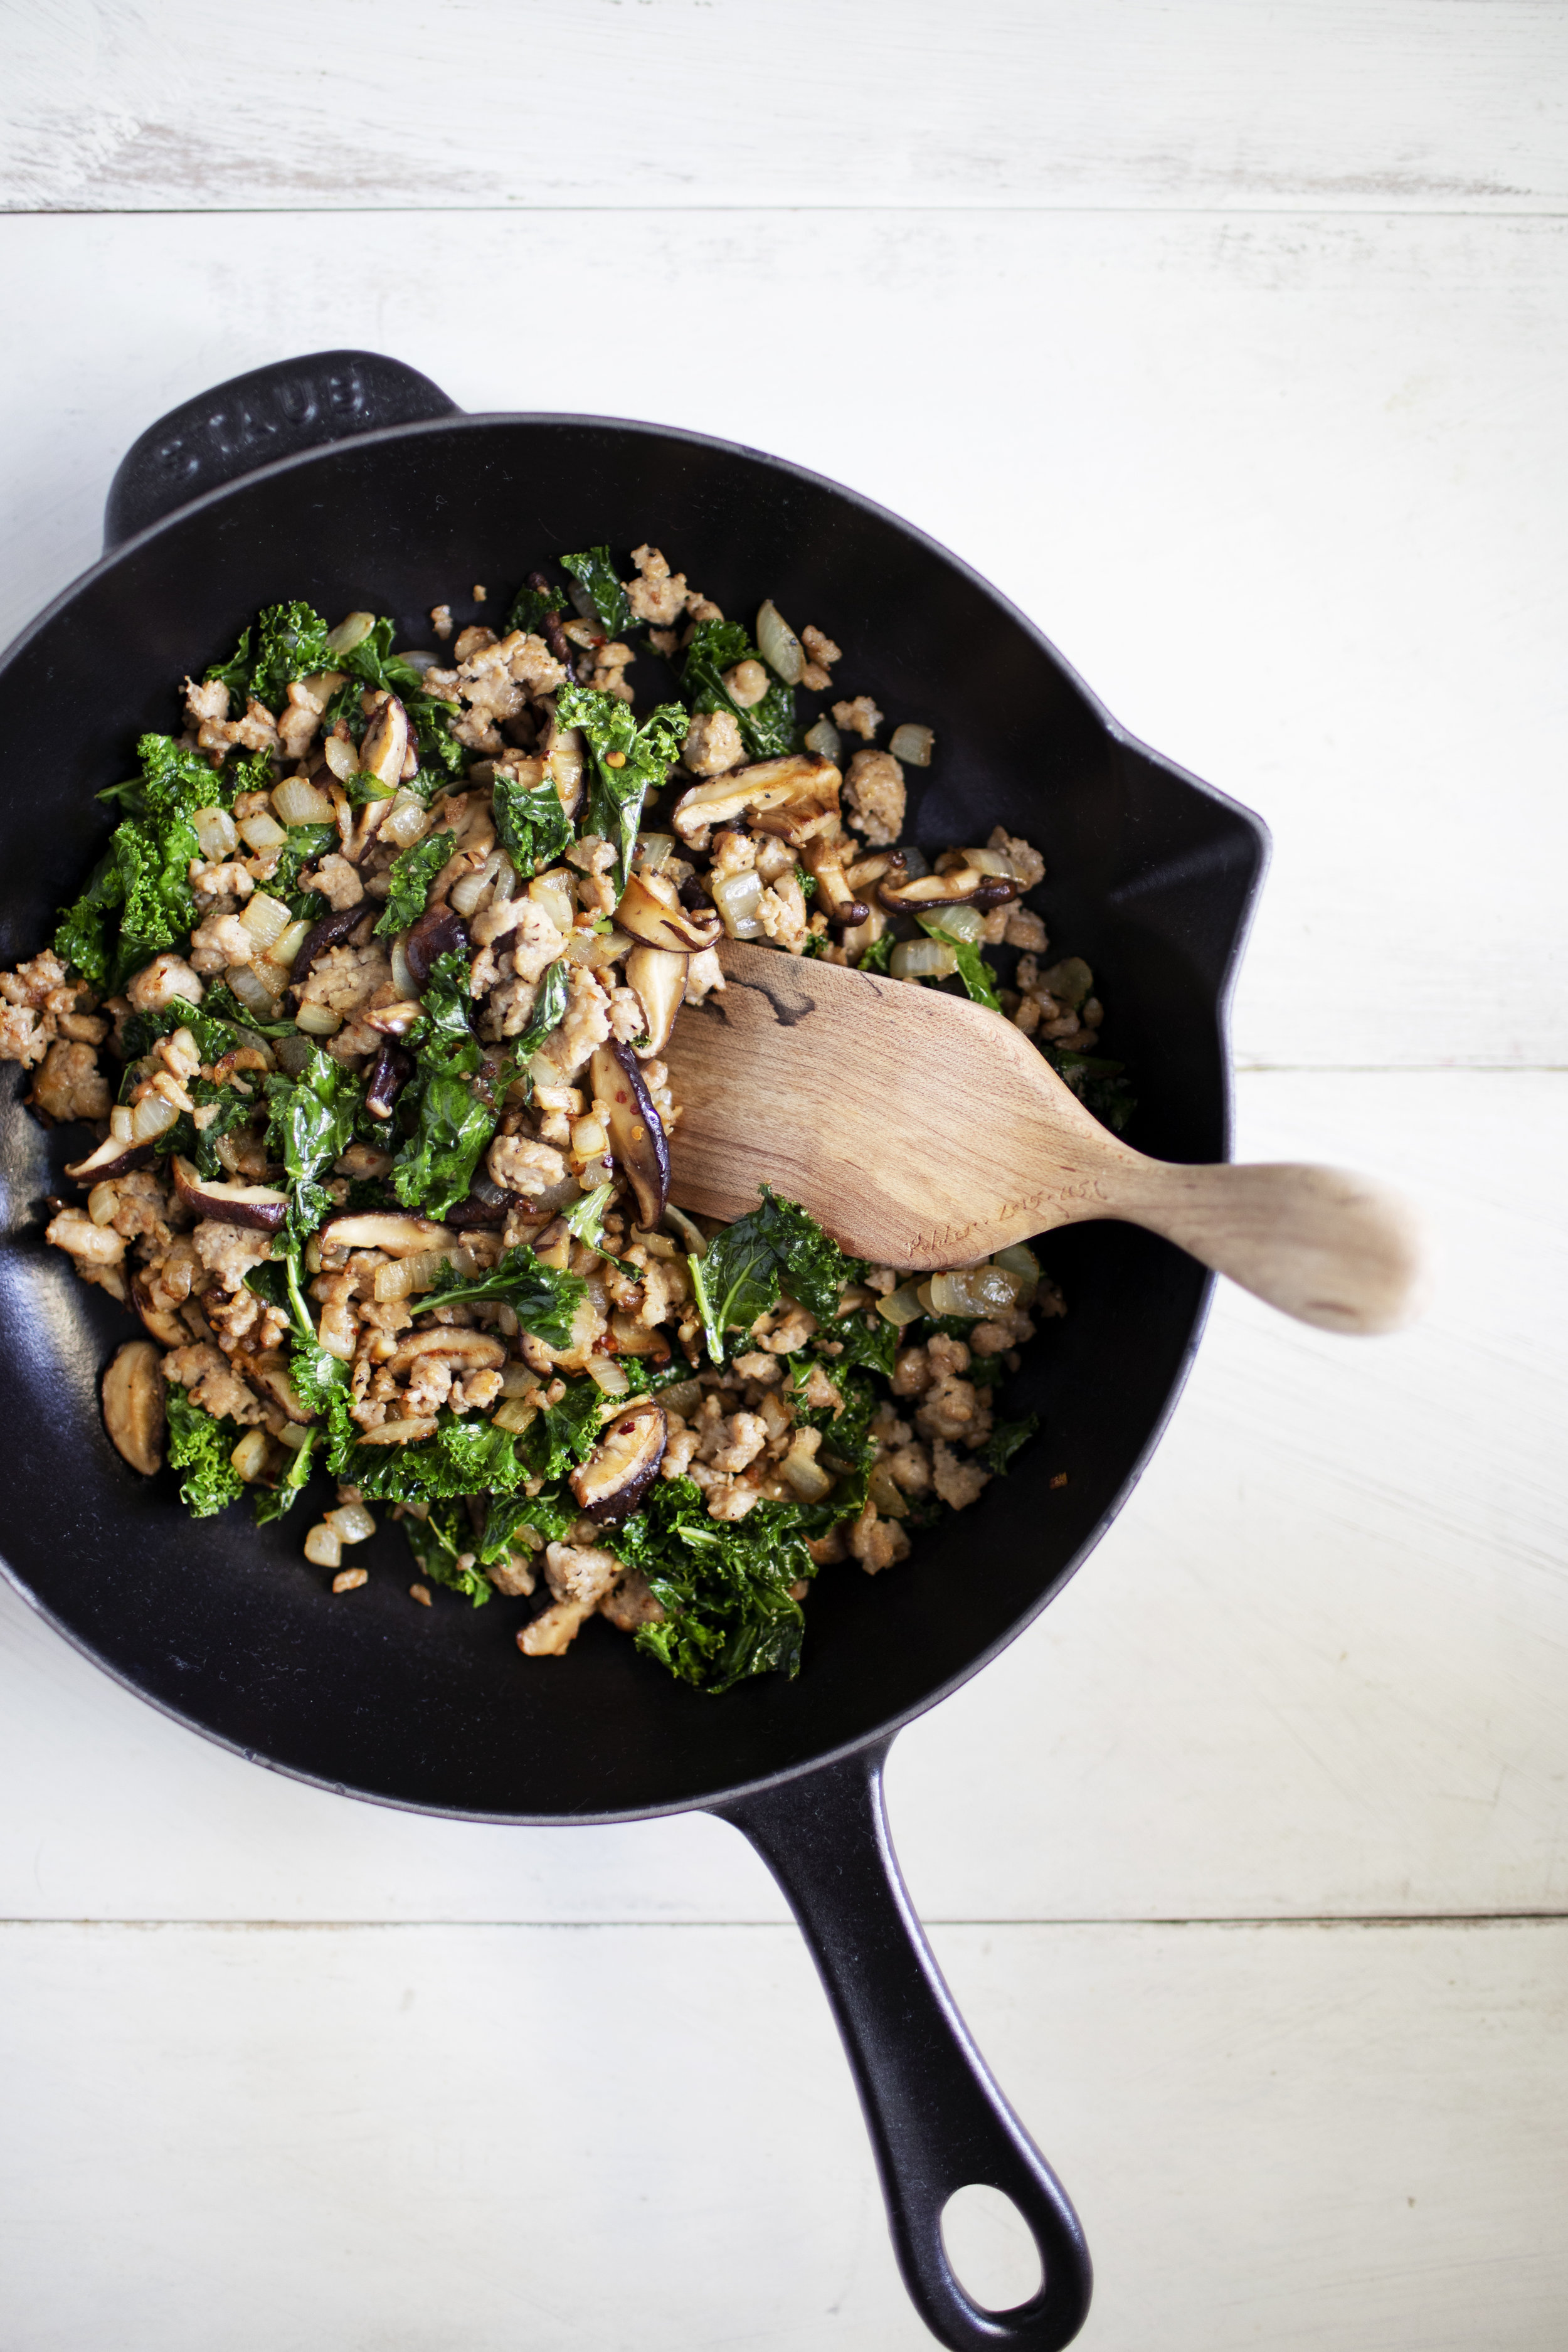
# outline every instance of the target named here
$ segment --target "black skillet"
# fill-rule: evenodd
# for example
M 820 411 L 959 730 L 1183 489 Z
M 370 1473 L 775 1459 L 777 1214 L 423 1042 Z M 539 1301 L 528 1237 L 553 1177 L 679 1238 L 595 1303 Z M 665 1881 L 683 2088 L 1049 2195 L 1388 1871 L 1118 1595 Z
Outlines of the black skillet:
M 0 1412 L 10 1464 L 0 1530 L 17 1587 L 73 1643 L 152 1704 L 244 1756 L 340 1793 L 456 1818 L 591 1824 L 704 1807 L 740 1827 L 778 1877 L 812 1948 L 857 2074 L 908 2291 L 942 2343 L 1052 2352 L 1077 2334 L 1090 2295 L 1089 2259 L 1070 2202 L 986 2071 L 942 1980 L 900 1878 L 882 1806 L 881 1767 L 895 1732 L 982 1667 L 1058 1593 L 1122 1505 L 1171 1412 L 1200 1334 L 1209 1280 L 1174 1248 L 1124 1224 L 1077 1226 L 1042 1245 L 1069 1303 L 1018 1376 L 1016 1409 L 1038 1411 L 1046 1433 L 975 1507 L 922 1538 L 910 1562 L 873 1580 L 847 1566 L 824 1573 L 809 1606 L 807 1662 L 795 1683 L 766 1678 L 715 1699 L 677 1684 L 596 1619 L 561 1664 L 520 1661 L 513 1604 L 410 1606 L 402 1536 L 388 1527 L 373 1542 L 371 1585 L 348 1604 L 300 1556 L 300 1527 L 186 1520 L 166 1478 L 137 1479 L 102 1434 L 96 1384 L 126 1319 L 41 1242 L 42 1205 L 81 1133 L 43 1131 L 13 1090 L 0 1116 L 4 1188 Z M 700 436 L 613 420 L 460 413 L 426 378 L 376 354 L 336 352 L 259 369 L 174 411 L 134 445 L 110 491 L 104 558 L 26 632 L 0 665 L 0 740 L 6 752 L 0 964 L 36 952 L 97 855 L 109 821 L 91 795 L 121 776 L 136 733 L 177 725 L 174 681 L 226 649 L 259 604 L 301 595 L 332 615 L 364 604 L 397 616 L 403 643 L 428 641 L 427 607 L 489 584 L 489 619 L 527 569 L 565 547 L 652 541 L 731 613 L 771 593 L 797 625 L 813 620 L 847 648 L 840 677 L 939 737 L 911 827 L 928 846 L 982 839 L 997 821 L 1043 845 L 1050 868 L 1043 901 L 1056 951 L 1086 955 L 1109 1009 L 1106 1035 L 1137 1076 L 1136 1142 L 1167 1160 L 1215 1160 L 1228 1150 L 1226 1001 L 1268 845 L 1256 817 L 1127 739 L 1025 617 L 946 551 L 884 510 L 788 463 Z M 973 2181 L 1002 2189 L 1026 2217 L 1045 2265 L 1042 2291 L 1009 2313 L 982 2311 L 953 2277 L 939 2226 L 948 2198 Z

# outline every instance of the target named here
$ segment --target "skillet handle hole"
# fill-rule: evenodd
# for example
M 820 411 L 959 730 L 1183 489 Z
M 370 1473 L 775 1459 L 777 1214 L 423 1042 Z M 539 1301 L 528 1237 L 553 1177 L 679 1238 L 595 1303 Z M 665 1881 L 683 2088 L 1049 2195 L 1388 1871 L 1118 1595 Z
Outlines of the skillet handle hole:
M 1012 2200 L 994 2187 L 974 2182 L 957 2189 L 943 2207 L 940 2226 L 946 2257 L 965 2293 L 985 2312 L 999 2313 L 1016 2308 L 1038 2294 L 1044 2281 L 1042 2260 L 1033 2231 Z

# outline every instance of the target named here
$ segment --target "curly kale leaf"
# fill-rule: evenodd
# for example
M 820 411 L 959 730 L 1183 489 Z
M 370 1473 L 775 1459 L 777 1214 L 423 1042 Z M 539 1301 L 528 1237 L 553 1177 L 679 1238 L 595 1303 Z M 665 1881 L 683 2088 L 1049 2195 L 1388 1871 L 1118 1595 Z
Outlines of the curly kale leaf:
M 150 733 L 139 738 L 137 754 L 142 769 L 141 793 L 146 814 L 157 818 L 188 821 L 198 808 L 230 807 L 237 791 L 265 788 L 254 780 L 256 761 L 236 761 L 226 772 L 214 769 L 204 754 L 183 746 L 173 737 Z M 271 780 L 271 763 L 265 753 L 258 756 L 268 784 Z
M 662 786 L 684 743 L 687 716 L 678 704 L 660 705 L 639 726 L 629 705 L 616 696 L 569 684 L 557 696 L 556 716 L 559 726 L 581 728 L 594 755 L 595 771 L 589 792 L 587 829 L 616 844 L 617 888 L 624 892 L 629 877 L 646 793 Z
M 762 658 L 742 625 L 730 622 L 703 622 L 697 626 L 681 671 L 681 693 L 692 712 L 728 711 L 736 719 L 746 751 L 754 760 L 782 755 L 795 747 L 795 727 L 793 688 L 774 676 L 762 699 L 745 709 L 734 702 L 723 682 L 724 674 L 743 660 Z
M 475 1170 L 494 1132 L 500 1113 L 471 1083 L 479 1073 L 485 1055 L 468 1024 L 469 972 L 467 958 L 455 950 L 437 960 L 423 994 L 423 1014 L 408 1033 L 406 1042 L 416 1055 L 416 1071 L 399 1105 L 400 1118 L 411 1113 L 413 1121 L 393 1167 L 391 1181 L 402 1203 L 439 1218 L 468 1195 Z
M 977 943 L 955 938 L 944 929 L 941 916 L 917 918 L 927 935 L 951 949 L 957 959 L 957 975 L 968 997 L 994 1010 L 1001 1010 L 993 972 Z
M 685 1477 L 657 1482 L 645 1505 L 616 1532 L 616 1549 L 629 1566 L 641 1569 L 666 1612 L 663 1622 L 639 1628 L 637 1645 L 682 1680 L 718 1694 L 748 1676 L 774 1670 L 793 1676 L 798 1670 L 805 1620 L 790 1587 L 816 1574 L 806 1541 L 826 1529 L 823 1516 L 793 1504 L 763 1501 L 736 1523 L 712 1520 L 700 1488 Z
M 584 1277 L 542 1265 L 526 1244 L 507 1250 L 493 1268 L 479 1276 L 465 1278 L 449 1263 L 441 1268 L 433 1290 L 421 1300 L 420 1308 L 501 1302 L 512 1307 L 521 1327 L 553 1348 L 563 1349 L 570 1346 L 573 1320 L 587 1286 Z
M 161 1158 L 177 1153 L 193 1163 L 201 1178 L 226 1181 L 228 1175 L 216 1149 L 219 1139 L 247 1122 L 258 1107 L 255 1097 L 247 1097 L 235 1086 L 221 1086 L 199 1077 L 188 1082 L 188 1090 L 198 1111 L 209 1108 L 215 1114 L 205 1126 L 198 1127 L 192 1114 L 182 1113 L 174 1125 L 155 1139 L 154 1151 Z
M 498 767 L 492 782 L 492 806 L 497 832 L 520 875 L 528 877 L 558 860 L 573 839 L 573 828 L 553 782 L 549 777 L 534 787 L 525 787 L 514 777 Z
M 823 1358 L 818 1367 L 839 1395 L 835 1406 L 805 1406 L 800 1395 L 810 1368 L 804 1368 L 796 1373 L 795 1413 L 797 1422 L 823 1431 L 823 1450 L 858 1468 L 868 1468 L 876 1454 L 868 1428 L 881 1396 L 867 1371 L 845 1367 L 842 1360 Z M 835 1496 L 835 1516 L 842 1516 L 847 1503 Z
M 563 1397 L 556 1405 L 542 1410 L 525 1431 L 520 1444 L 520 1454 L 530 1477 L 551 1483 L 584 1461 L 597 1441 L 603 1420 L 604 1395 L 591 1379 L 582 1378 L 566 1381 Z
M 456 835 L 449 830 L 435 834 L 403 851 L 395 858 L 390 872 L 390 889 L 385 909 L 375 926 L 376 935 L 388 936 L 410 929 L 424 912 L 431 884 L 456 847 Z
M 300 1447 L 289 1456 L 281 1477 L 274 1487 L 256 1487 L 254 1498 L 255 1517 L 258 1526 L 273 1523 L 286 1516 L 306 1486 L 313 1471 L 315 1448 L 322 1432 L 317 1425 L 305 1429 Z
M 507 625 L 508 631 L 521 631 L 527 634 L 542 635 L 542 625 L 547 614 L 562 612 L 566 603 L 565 592 L 556 585 L 542 588 L 531 583 L 519 588 L 510 609 Z
M 289 1178 L 290 1203 L 286 1230 L 289 1239 L 300 1245 L 336 1205 L 323 1181 L 333 1161 L 349 1147 L 363 1104 L 363 1082 L 312 1044 L 304 1067 L 295 1078 L 278 1073 L 269 1074 L 265 1086 L 269 1112 L 267 1138 L 270 1156 L 282 1160 Z
M 1018 1420 L 996 1422 L 982 1452 L 982 1456 L 993 1472 L 999 1475 L 1006 1475 L 1016 1454 L 1034 1436 L 1039 1426 L 1038 1415 L 1032 1413 Z
M 574 578 L 586 592 L 595 614 L 612 639 L 620 637 L 635 626 L 635 617 L 611 557 L 607 543 L 576 553 L 563 554 L 559 559 L 562 567 Z
M 198 919 L 187 876 L 189 863 L 200 855 L 196 835 L 183 820 L 127 820 L 115 829 L 108 849 L 80 898 L 63 915 L 54 940 L 56 951 L 98 987 L 115 993 L 153 954 L 184 942 Z
M 710 1359 L 722 1363 L 730 1329 L 748 1331 L 760 1315 L 772 1311 L 784 1288 L 824 1325 L 835 1321 L 842 1289 L 863 1271 L 859 1262 L 847 1257 L 802 1207 L 763 1186 L 759 1206 L 713 1236 L 704 1258 L 688 1257 Z
M 427 1517 L 405 1517 L 403 1525 L 409 1547 L 423 1574 L 429 1580 L 467 1596 L 477 1608 L 489 1600 L 494 1589 L 472 1560 L 473 1537 L 463 1497 L 431 1504 Z M 462 1556 L 468 1556 L 468 1565 L 458 1564 Z
M 192 1402 L 184 1390 L 171 1385 L 167 1393 L 168 1460 L 172 1467 L 184 1473 L 180 1487 L 181 1496 L 193 1517 L 214 1516 L 239 1496 L 244 1484 L 229 1458 L 244 1432 L 230 1417 L 216 1418 Z
M 884 975 L 888 973 L 892 948 L 898 943 L 889 930 L 884 933 L 867 949 L 858 961 L 857 969 Z
M 360 705 L 360 689 L 366 687 L 396 694 L 405 710 L 420 762 L 420 772 L 407 787 L 427 801 L 431 786 L 462 775 L 469 755 L 452 734 L 451 722 L 456 706 L 432 695 L 426 688 L 423 673 L 414 665 L 393 654 L 394 622 L 383 616 L 357 645 L 332 657 L 331 667 L 348 672 L 352 682 L 330 704 L 328 717 L 334 724 L 338 716 L 348 716 L 356 742 L 362 738 L 365 721 Z
M 327 644 L 328 625 L 310 604 L 296 601 L 262 609 L 255 627 L 257 648 L 251 654 L 252 628 L 245 629 L 229 661 L 208 668 L 207 680 L 220 679 L 229 689 L 232 708 L 253 697 L 277 715 L 284 706 L 289 684 L 342 666 Z
M 289 826 L 286 842 L 279 850 L 278 867 L 265 887 L 268 894 L 287 903 L 295 920 L 316 921 L 326 909 L 326 900 L 321 893 L 300 887 L 300 875 L 337 844 L 338 833 L 334 824 Z
M 336 1473 L 357 1433 L 349 1417 L 350 1379 L 348 1367 L 322 1347 L 304 1297 L 300 1249 L 297 1244 L 250 1269 L 245 1276 L 246 1286 L 286 1315 L 290 1326 L 290 1383 L 302 1407 L 327 1417 L 327 1467 Z
M 203 1060 L 213 1064 L 238 1042 L 226 1020 L 212 1016 L 210 992 L 200 1007 L 176 997 L 157 1010 L 133 1011 L 127 1015 L 121 1034 L 123 1056 L 130 1064 L 147 1055 L 160 1039 L 183 1027 L 189 1029 Z
M 292 1036 L 297 1033 L 292 1020 L 285 1020 L 273 1024 L 263 1023 L 235 997 L 226 982 L 215 981 L 208 983 L 203 998 L 203 1011 L 241 1033 L 241 1043 L 254 1038 L 268 1039 Z
M 899 1338 L 898 1328 L 873 1311 L 870 1315 L 857 1312 L 833 1319 L 823 1334 L 840 1343 L 843 1352 L 835 1360 L 840 1368 L 861 1367 L 891 1379 Z
M 447 1414 L 432 1437 L 402 1446 L 355 1444 L 348 1454 L 342 1475 L 370 1500 L 426 1504 L 468 1495 L 514 1493 L 526 1475 L 511 1433 L 485 1422 L 468 1423 Z
M 1087 1109 L 1115 1133 L 1122 1133 L 1137 1108 L 1137 1097 L 1123 1074 L 1125 1066 L 1118 1061 L 1091 1056 L 1045 1044 L 1039 1049 Z

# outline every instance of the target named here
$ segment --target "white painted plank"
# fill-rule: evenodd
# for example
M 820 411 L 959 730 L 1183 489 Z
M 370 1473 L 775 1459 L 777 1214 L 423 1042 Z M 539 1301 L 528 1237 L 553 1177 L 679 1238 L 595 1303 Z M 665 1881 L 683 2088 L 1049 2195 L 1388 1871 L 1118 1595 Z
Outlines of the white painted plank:
M 409 0 L 273 0 L 263 40 L 246 10 L 168 0 L 151 12 L 120 0 L 72 0 L 12 14 L 0 201 L 12 207 L 99 209 L 834 204 L 1034 205 L 1527 208 L 1564 199 L 1563 17 L 1547 0 L 1205 0 L 1173 10 L 1148 0 L 977 0 L 958 12 L 935 0 L 845 8 L 826 0 L 575 0 L 575 5 L 455 0 L 434 11 Z
M 1568 1262 L 1559 1203 L 1568 1142 L 1568 1077 L 1495 1074 L 1252 1074 L 1242 1080 L 1240 1147 L 1251 1155 L 1334 1158 L 1426 1189 L 1447 1242 L 1448 1274 L 1426 1324 L 1395 1340 L 1342 1343 L 1289 1326 L 1237 1294 L 1221 1295 L 1186 1398 L 1142 1487 L 1074 1585 L 1000 1662 L 898 1742 L 889 1782 L 895 1829 L 916 1897 L 929 1917 L 955 1919 L 1415 1914 L 1568 1909 L 1562 1798 L 1568 1760 L 1562 1689 L 1568 1626 L 1568 1460 L 1563 1446 Z M 0 1916 L 287 1919 L 763 1919 L 780 1916 L 768 1879 L 739 1839 L 706 1819 L 574 1832 L 449 1825 L 348 1804 L 254 1769 L 178 1730 L 97 1675 L 5 1594 L 0 1613 Z
M 1560 637 L 1568 457 L 1561 425 L 1568 368 L 1568 226 L 1558 222 L 1019 216 L 663 215 L 599 221 L 574 253 L 574 301 L 584 317 L 618 305 L 625 351 L 671 353 L 668 366 L 606 367 L 602 337 L 541 332 L 536 308 L 500 291 L 534 282 L 538 225 L 508 217 L 402 219 L 348 266 L 331 220 L 0 220 L 0 263 L 16 315 L 57 321 L 0 383 L 0 632 L 16 627 L 97 551 L 102 496 L 118 455 L 168 404 L 264 358 L 350 341 L 394 351 L 437 376 L 467 406 L 640 411 L 783 451 L 882 499 L 973 561 L 1044 625 L 1121 719 L 1146 740 L 1262 811 L 1278 850 L 1237 1002 L 1238 1052 L 1252 1064 L 1558 1065 L 1568 1062 L 1557 878 L 1568 860 L 1568 802 L 1557 782 L 1568 703 Z M 670 320 L 718 315 L 737 352 L 770 349 L 784 318 L 839 346 L 831 365 L 686 367 Z M 458 281 L 492 289 L 479 336 L 455 341 L 436 291 Z
M 14 2352 L 264 2352 L 604 2347 L 605 2352 L 755 2345 L 799 2352 L 881 2352 L 929 2343 L 901 2297 L 849 2084 L 805 1950 L 790 1930 L 153 1930 L 11 1927 L 0 1933 L 0 2033 L 8 2094 L 0 2156 L 0 2296 Z M 1563 2099 L 1568 2091 L 1568 1926 L 1480 1928 L 948 1929 L 939 1951 L 981 2042 L 1080 2205 L 1099 2272 L 1085 2352 L 1373 2346 L 1391 2352 L 1552 2352 L 1568 2319 Z

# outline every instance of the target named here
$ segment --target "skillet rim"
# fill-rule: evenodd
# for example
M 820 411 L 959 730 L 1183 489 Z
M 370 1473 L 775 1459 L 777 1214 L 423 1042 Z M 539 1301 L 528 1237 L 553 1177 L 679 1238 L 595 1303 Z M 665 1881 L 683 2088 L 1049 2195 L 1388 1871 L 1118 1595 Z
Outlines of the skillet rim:
M 238 492 L 295 472 L 334 454 L 476 428 L 557 427 L 606 431 L 674 442 L 763 467 L 828 494 L 911 541 L 981 593 L 1038 649 L 1076 693 L 1109 741 L 1237 819 L 1251 840 L 1255 857 L 1236 911 L 1214 995 L 1213 1015 L 1219 1053 L 1221 1142 L 1227 1160 L 1232 1143 L 1234 1073 L 1230 1045 L 1230 1010 L 1236 981 L 1271 856 L 1270 830 L 1254 810 L 1147 745 L 1123 727 L 1044 631 L 986 577 L 935 537 L 858 490 L 788 458 L 721 436 L 651 421 L 567 412 L 456 410 L 447 415 L 342 435 L 240 473 L 179 504 L 142 530 L 112 544 L 53 598 L 0 652 L 0 676 L 89 588 L 175 527 Z M 239 1759 L 325 1792 L 400 1811 L 497 1826 L 543 1827 L 604 1826 L 720 1809 L 889 1744 L 900 1730 L 957 1691 L 999 1656 L 1070 1582 L 1125 1507 L 1163 1438 L 1186 1384 L 1210 1312 L 1215 1277 L 1202 1281 L 1186 1339 L 1162 1404 L 1121 1486 L 1059 1573 L 994 1637 L 921 1696 L 852 1738 L 776 1769 L 671 1802 L 547 1814 L 503 1812 L 419 1801 L 328 1779 L 244 1744 L 141 1685 L 42 1600 L 0 1552 L 0 1572 L 30 1609 L 101 1673 L 161 1715 Z

